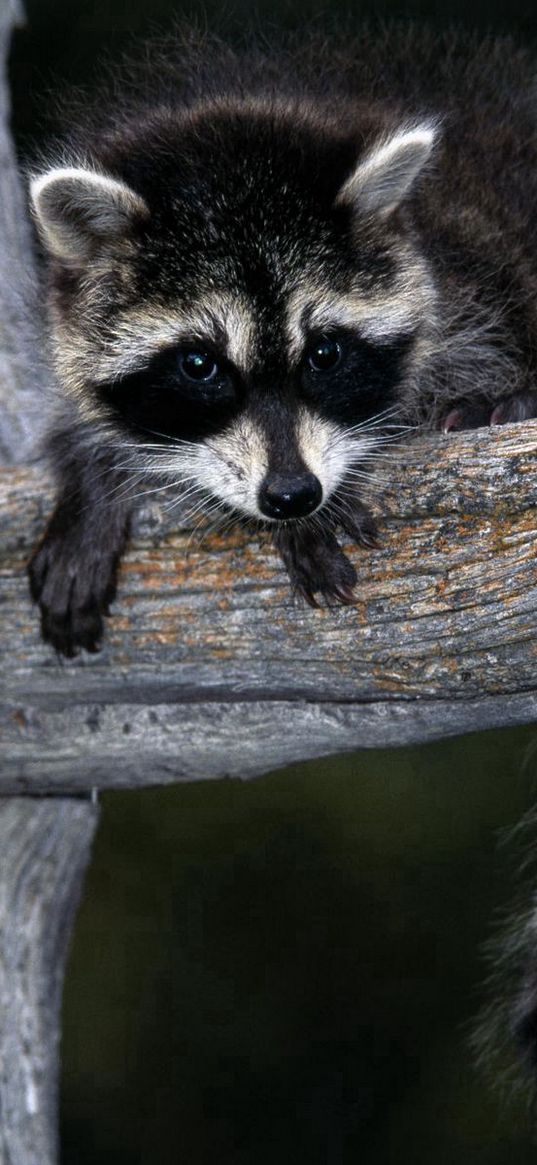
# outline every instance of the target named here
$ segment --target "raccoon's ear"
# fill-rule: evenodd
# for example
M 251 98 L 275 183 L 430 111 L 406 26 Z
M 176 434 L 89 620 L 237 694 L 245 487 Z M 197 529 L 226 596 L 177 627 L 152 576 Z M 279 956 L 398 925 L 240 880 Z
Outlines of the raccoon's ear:
M 53 256 L 69 263 L 84 263 L 94 252 L 96 244 L 125 236 L 135 221 L 148 216 L 149 212 L 144 200 L 123 182 L 83 168 L 66 167 L 53 169 L 32 179 L 30 189 L 33 210 L 44 244 Z
M 436 132 L 435 127 L 429 124 L 408 128 L 402 128 L 390 138 L 381 142 L 360 160 L 356 168 L 346 180 L 337 197 L 336 204 L 352 204 L 361 214 L 373 214 L 385 217 L 397 208 L 409 192 L 415 180 L 428 160 L 433 148 Z

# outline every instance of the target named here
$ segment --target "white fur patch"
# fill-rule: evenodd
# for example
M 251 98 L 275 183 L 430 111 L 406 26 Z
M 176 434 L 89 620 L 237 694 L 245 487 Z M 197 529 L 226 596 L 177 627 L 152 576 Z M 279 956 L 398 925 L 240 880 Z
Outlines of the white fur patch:
M 246 514 L 267 521 L 273 521 L 260 511 L 258 504 L 258 494 L 268 469 L 269 455 L 265 434 L 245 415 L 233 423 L 224 433 L 201 444 L 192 472 L 197 481 L 213 495 Z M 365 454 L 371 451 L 375 443 L 375 435 L 345 436 L 345 430 L 333 423 L 323 420 L 303 406 L 297 414 L 295 431 L 299 451 L 306 466 L 320 481 L 322 488 L 322 506 L 326 502 L 341 483 L 349 469 Z
M 323 505 L 343 482 L 350 469 L 359 464 L 361 458 L 371 454 L 378 440 L 374 430 L 368 433 L 366 426 L 363 433 L 352 432 L 337 424 L 323 419 L 305 407 L 302 407 L 297 417 L 297 436 L 298 446 L 302 457 L 309 470 L 316 475 L 323 488 Z
M 287 331 L 292 354 L 296 360 L 302 353 L 306 338 L 305 321 L 308 335 L 314 332 L 321 333 L 341 328 L 354 329 L 363 338 L 380 344 L 417 327 L 434 314 L 436 296 L 432 282 L 424 265 L 415 264 L 413 268 L 402 275 L 390 292 L 384 295 L 368 296 L 357 291 L 342 295 L 312 283 L 302 287 L 290 297 L 287 316 Z
M 239 369 L 246 370 L 251 360 L 255 331 L 253 315 L 246 301 L 237 295 L 216 293 L 197 302 L 172 308 L 155 304 L 118 315 L 106 336 L 100 338 L 100 347 L 92 348 L 91 357 L 94 380 L 105 381 L 112 377 L 124 376 L 144 366 L 147 361 L 164 349 L 185 342 L 207 343 L 219 350 L 223 339 L 226 355 Z
M 219 435 L 199 442 L 183 443 L 178 440 L 176 452 L 172 445 L 163 457 L 155 459 L 152 468 L 169 477 L 172 483 L 185 480 L 193 485 L 193 492 L 196 497 L 196 487 L 211 498 L 216 498 L 230 507 L 250 517 L 264 518 L 258 506 L 258 492 L 268 468 L 268 452 L 264 435 L 247 415 L 238 418 Z
M 403 201 L 431 154 L 436 134 L 435 127 L 429 123 L 401 129 L 391 137 L 377 144 L 364 159 L 360 160 L 355 170 L 346 181 L 337 198 L 336 203 L 350 203 L 362 214 L 388 215 Z
M 148 209 L 142 198 L 123 182 L 81 167 L 58 167 L 32 179 L 30 186 L 32 205 L 40 232 L 49 251 L 58 258 L 70 262 L 83 262 L 90 256 L 92 240 L 121 237 L 127 231 L 132 220 L 137 217 L 148 217 Z
M 274 521 L 261 512 L 258 503 L 259 492 L 269 467 L 269 453 L 266 436 L 251 418 L 245 415 L 238 418 L 219 435 L 199 442 L 177 442 L 177 446 L 161 447 L 158 456 L 150 456 L 151 446 L 138 446 L 148 470 L 166 478 L 192 499 L 196 510 L 210 509 L 214 498 L 242 514 L 268 522 Z M 379 435 L 374 423 L 370 431 L 364 426 L 363 432 L 355 432 L 322 419 L 303 406 L 296 417 L 296 436 L 299 452 L 308 470 L 318 478 L 322 488 L 322 507 L 347 478 L 351 480 L 355 469 L 370 459 L 379 441 Z

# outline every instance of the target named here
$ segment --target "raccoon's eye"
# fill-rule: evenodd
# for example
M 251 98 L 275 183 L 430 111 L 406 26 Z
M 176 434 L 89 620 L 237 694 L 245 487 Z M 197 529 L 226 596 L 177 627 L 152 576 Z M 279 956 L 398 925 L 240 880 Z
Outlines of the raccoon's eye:
M 342 347 L 336 340 L 328 336 L 320 336 L 310 347 L 306 354 L 306 360 L 307 364 L 312 371 L 322 373 L 330 372 L 336 368 L 340 363 L 342 358 Z
M 219 367 L 213 356 L 208 352 L 201 349 L 187 349 L 180 353 L 178 357 L 178 364 L 180 373 L 188 380 L 196 382 L 208 382 L 214 380 L 219 374 Z

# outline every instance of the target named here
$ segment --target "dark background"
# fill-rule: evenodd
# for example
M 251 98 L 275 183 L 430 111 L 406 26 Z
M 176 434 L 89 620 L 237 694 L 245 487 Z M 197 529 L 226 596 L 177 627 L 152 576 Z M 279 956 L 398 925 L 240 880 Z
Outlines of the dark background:
M 299 766 L 249 784 L 227 781 L 108 795 L 72 949 L 64 1000 L 63 1165 L 207 1165 L 351 1165 L 405 1165 L 521 1165 L 535 1161 L 528 1113 L 521 1099 L 505 1108 L 486 1086 L 467 1048 L 468 1031 L 485 995 L 483 946 L 512 902 L 519 847 L 497 844 L 535 800 L 536 728 L 474 736 L 417 749 L 367 753 Z M 12 57 L 14 128 L 22 155 L 51 130 L 54 94 L 67 83 L 87 83 L 103 51 L 112 57 L 136 36 L 164 27 L 187 10 L 165 0 L 90 0 L 82 6 L 67 0 L 27 1 L 28 27 L 16 35 Z M 535 34 L 530 6 L 518 0 L 355 5 L 355 13 L 406 16 L 444 26 L 455 21 L 528 39 Z M 291 25 L 316 18 L 318 5 L 257 4 L 257 18 Z M 249 6 L 226 5 L 226 24 L 240 25 Z M 208 25 L 222 6 L 203 5 Z

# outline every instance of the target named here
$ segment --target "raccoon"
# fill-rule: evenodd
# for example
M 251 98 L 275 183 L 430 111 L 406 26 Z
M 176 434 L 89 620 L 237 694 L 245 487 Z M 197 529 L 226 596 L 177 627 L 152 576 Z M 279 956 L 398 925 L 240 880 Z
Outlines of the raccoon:
M 481 42 L 455 33 L 440 37 L 408 25 L 328 36 L 299 34 L 271 45 L 264 37 L 236 49 L 214 37 L 182 33 L 139 68 L 118 75 L 89 112 L 79 110 L 59 148 L 30 175 L 31 205 L 47 261 L 47 298 L 52 357 L 65 402 L 48 443 L 60 484 L 57 508 L 29 566 L 32 597 L 40 604 L 43 639 L 66 656 L 98 650 L 128 529 L 132 492 L 168 485 L 195 505 L 254 520 L 271 533 L 295 589 L 310 602 L 353 603 L 358 576 L 339 539 L 372 546 L 377 534 L 370 507 L 373 465 L 388 442 L 418 428 L 450 431 L 536 416 L 537 175 L 534 61 L 508 40 Z

